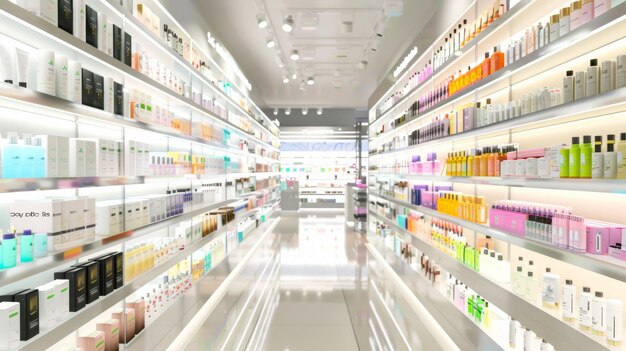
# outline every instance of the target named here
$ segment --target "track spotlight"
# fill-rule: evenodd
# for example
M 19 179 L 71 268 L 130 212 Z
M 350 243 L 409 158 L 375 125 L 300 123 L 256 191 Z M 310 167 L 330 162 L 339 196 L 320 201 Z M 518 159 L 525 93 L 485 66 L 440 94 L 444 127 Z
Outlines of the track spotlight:
M 302 108 L 302 115 L 307 115 L 308 113 L 308 108 Z
M 286 108 L 285 111 L 285 115 L 290 115 L 291 113 L 291 108 Z
M 277 109 L 279 108 L 274 108 L 273 113 L 274 115 L 278 115 L 279 110 Z
M 282 27 L 282 30 L 285 32 L 289 33 L 293 31 L 294 25 L 294 20 L 292 16 L 291 15 L 287 15 L 284 20 Z
M 317 115 L 322 115 L 323 111 L 323 109 L 322 108 L 318 108 L 317 111 Z
M 265 16 L 266 15 L 260 14 L 257 17 L 257 22 L 258 28 L 263 29 L 267 27 L 268 26 L 268 22 Z
M 312 86 L 313 84 L 314 86 L 315 82 L 314 77 L 311 76 L 307 78 L 307 84 Z
M 276 44 L 275 41 L 271 38 L 267 40 L 266 45 L 268 48 L 272 48 L 275 47 Z
M 358 68 L 361 70 L 365 70 L 367 68 L 368 62 L 364 60 L 358 63 Z
M 298 50 L 294 49 L 295 50 L 292 50 L 290 58 L 292 59 L 290 60 L 296 61 L 300 59 L 300 56 Z

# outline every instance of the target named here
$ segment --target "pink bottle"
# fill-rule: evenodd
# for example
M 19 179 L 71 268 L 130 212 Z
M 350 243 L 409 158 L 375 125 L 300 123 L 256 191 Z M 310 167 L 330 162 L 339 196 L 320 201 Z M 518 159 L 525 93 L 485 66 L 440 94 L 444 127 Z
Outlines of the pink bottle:
M 586 229 L 585 225 L 584 218 L 579 216 L 571 215 L 569 222 L 569 249 L 573 251 L 580 252 L 586 252 L 586 245 L 587 241 L 586 236 Z
M 594 0 L 583 0 L 583 3 L 581 12 L 580 17 L 579 26 L 586 24 L 594 18 Z
M 601 15 L 605 13 L 611 6 L 611 1 L 607 0 L 595 0 L 594 3 L 594 18 L 596 18 Z

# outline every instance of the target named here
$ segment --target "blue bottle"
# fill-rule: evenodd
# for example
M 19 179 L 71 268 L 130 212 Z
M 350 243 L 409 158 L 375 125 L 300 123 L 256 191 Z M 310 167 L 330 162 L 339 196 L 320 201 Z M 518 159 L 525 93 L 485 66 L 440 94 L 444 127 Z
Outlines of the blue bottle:
M 21 171 L 22 163 L 21 158 L 22 154 L 21 147 L 18 143 L 18 137 L 17 133 L 8 133 L 8 143 L 2 147 L 2 174 L 3 178 L 21 178 Z
M 3 234 L 2 256 L 3 260 L 2 265 L 3 268 L 11 268 L 16 266 L 17 252 L 17 244 L 15 234 L 11 233 Z
M 46 257 L 48 252 L 47 249 L 48 238 L 47 233 L 35 233 L 34 236 L 34 258 L 39 258 Z
M 35 178 L 36 170 L 36 166 L 35 147 L 32 142 L 33 138 L 29 135 L 24 135 L 23 141 L 23 145 L 21 147 L 21 163 L 22 165 L 20 178 Z
M 34 238 L 33 234 L 31 230 L 25 230 L 20 237 L 20 262 L 29 262 L 33 261 L 34 251 L 33 242 Z
M 34 178 L 42 178 L 46 177 L 46 150 L 42 145 L 41 138 L 34 138 L 33 152 L 35 161 L 34 162 L 35 166 L 34 170 L 35 170 Z

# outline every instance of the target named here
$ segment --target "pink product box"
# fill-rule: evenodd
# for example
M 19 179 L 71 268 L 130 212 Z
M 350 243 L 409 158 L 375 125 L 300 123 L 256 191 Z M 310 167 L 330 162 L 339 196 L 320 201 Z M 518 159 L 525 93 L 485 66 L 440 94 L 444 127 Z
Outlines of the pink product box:
M 608 252 L 609 256 L 625 261 L 626 261 L 626 251 L 625 251 L 621 249 L 621 245 L 617 246 L 610 246 L 608 250 Z
M 436 192 L 426 191 L 421 190 L 421 206 L 437 210 L 437 201 L 436 203 L 437 194 Z
M 508 214 L 509 213 L 498 209 L 490 209 L 489 218 L 490 216 L 490 227 L 491 227 L 495 229 L 508 230 L 506 227 L 505 223 L 505 219 Z
M 525 237 L 525 226 L 527 218 L 526 214 L 495 209 L 490 209 L 490 226 L 494 228 L 500 229 L 516 236 Z
M 523 159 L 530 158 L 537 158 L 546 157 L 546 154 L 549 154 L 549 151 L 546 151 L 546 148 L 536 148 L 534 149 L 522 150 L 517 152 L 517 158 Z
M 607 255 L 610 243 L 610 234 L 611 228 L 607 226 L 600 222 L 588 221 L 586 223 L 586 252 L 591 254 L 598 255 Z
M 517 159 L 518 151 L 512 151 L 507 153 L 507 160 L 515 160 Z

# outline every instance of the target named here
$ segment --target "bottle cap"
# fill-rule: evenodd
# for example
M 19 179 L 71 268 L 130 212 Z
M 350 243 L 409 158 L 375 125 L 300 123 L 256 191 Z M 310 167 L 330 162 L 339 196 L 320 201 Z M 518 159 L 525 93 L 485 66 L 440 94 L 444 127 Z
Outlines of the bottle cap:
M 583 142 L 584 144 L 588 144 L 591 143 L 591 136 L 587 135 L 586 134 L 583 138 Z
M 559 14 L 555 14 L 550 17 L 550 23 L 552 24 L 556 24 L 558 23 L 560 19 L 560 15 Z
M 524 267 L 518 266 L 517 268 L 517 272 L 522 272 L 523 268 Z
M 25 236 L 23 235 L 29 236 L 27 235 L 32 235 L 32 231 L 28 229 L 27 229 L 23 231 L 22 235 Z
M 6 240 L 8 240 L 15 239 L 15 235 L 12 233 L 5 233 L 7 234 L 3 234 L 3 241 Z
M 626 132 L 622 132 L 624 133 L 620 133 L 620 141 L 626 141 Z
M 561 9 L 560 14 L 561 19 L 570 15 L 570 7 L 565 7 Z
M 599 298 L 603 297 L 603 293 L 599 291 L 596 291 L 595 294 L 596 297 L 601 297 Z
M 529 263 L 529 265 L 534 265 L 534 261 L 532 260 L 530 260 Z
M 569 279 L 566 280 L 566 285 L 572 285 L 573 283 L 573 281 Z
M 577 145 L 581 142 L 580 141 L 579 137 L 572 137 L 572 143 L 573 145 Z
M 489 58 L 489 53 L 487 52 L 485 52 L 485 58 Z
M 502 254 L 498 254 L 497 258 L 499 262 L 500 261 L 503 261 L 503 255 Z
M 590 292 L 591 291 L 589 287 L 583 287 L 583 292 Z
M 598 60 L 596 59 L 591 59 L 590 62 L 590 66 L 597 66 L 598 64 Z
M 533 277 L 533 272 L 532 271 L 528 271 L 527 274 L 528 277 Z
M 523 257 L 521 256 L 519 256 L 518 259 L 518 261 L 523 261 Z
M 546 268 L 546 272 L 549 273 L 551 272 L 551 268 L 547 267 L 549 268 Z
M 573 70 L 569 70 L 567 71 L 566 72 L 566 76 L 572 76 L 574 75 L 574 71 Z
M 610 142 L 614 143 L 615 139 L 615 135 L 611 134 L 610 134 L 608 135 L 607 136 L 607 143 L 611 143 Z

